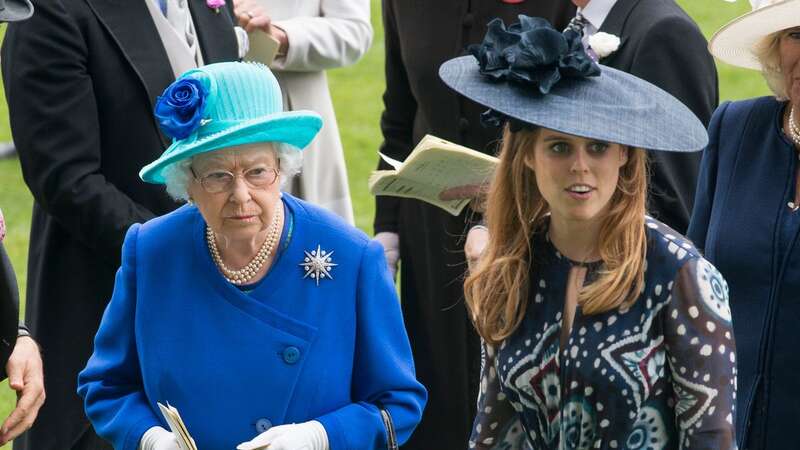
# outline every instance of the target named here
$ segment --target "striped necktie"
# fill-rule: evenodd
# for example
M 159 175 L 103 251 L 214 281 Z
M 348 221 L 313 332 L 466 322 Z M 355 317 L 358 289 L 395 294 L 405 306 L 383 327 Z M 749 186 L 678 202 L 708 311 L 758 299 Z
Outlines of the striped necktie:
M 582 14 L 578 13 L 568 24 L 564 31 L 571 30 L 583 36 L 584 29 L 588 22 L 587 21 Z
M 582 14 L 578 13 L 569 23 L 563 32 L 572 31 L 581 37 L 581 42 L 586 53 L 593 61 L 597 62 L 599 59 L 595 52 L 588 43 L 588 39 L 585 34 L 585 30 L 588 22 Z

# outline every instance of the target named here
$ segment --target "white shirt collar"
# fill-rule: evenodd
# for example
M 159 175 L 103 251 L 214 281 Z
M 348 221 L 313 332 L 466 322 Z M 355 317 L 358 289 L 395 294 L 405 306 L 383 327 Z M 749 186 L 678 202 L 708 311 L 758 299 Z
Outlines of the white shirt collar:
M 590 0 L 586 7 L 578 10 L 592 27 L 594 32 L 600 29 L 617 0 Z

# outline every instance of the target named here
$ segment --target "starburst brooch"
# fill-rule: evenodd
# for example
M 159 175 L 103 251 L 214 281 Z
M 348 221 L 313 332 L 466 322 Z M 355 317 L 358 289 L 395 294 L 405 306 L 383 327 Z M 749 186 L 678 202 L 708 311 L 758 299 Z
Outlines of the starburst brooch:
M 310 277 L 316 281 L 316 285 L 319 286 L 320 280 L 326 278 L 333 279 L 331 273 L 332 267 L 339 265 L 332 262 L 333 251 L 329 252 L 322 250 L 319 244 L 316 250 L 304 251 L 305 255 L 304 262 L 299 264 L 305 270 L 304 279 Z

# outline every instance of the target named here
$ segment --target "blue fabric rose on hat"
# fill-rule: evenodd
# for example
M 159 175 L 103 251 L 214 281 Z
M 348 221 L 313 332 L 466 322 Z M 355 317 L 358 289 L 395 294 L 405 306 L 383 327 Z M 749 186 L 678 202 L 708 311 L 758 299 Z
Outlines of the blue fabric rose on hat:
M 176 80 L 157 99 L 154 114 L 162 130 L 166 135 L 179 140 L 187 138 L 201 126 L 206 106 L 206 99 L 208 95 L 208 90 L 200 80 L 189 77 Z
M 586 53 L 581 42 L 581 34 L 570 29 L 563 33 L 558 31 L 545 19 L 520 15 L 519 22 L 506 27 L 502 20 L 494 19 L 488 25 L 487 33 L 481 44 L 470 46 L 469 51 L 477 59 L 480 66 L 480 73 L 495 81 L 505 80 L 534 87 L 542 94 L 547 94 L 557 82 L 566 77 L 577 78 L 600 75 L 600 69 Z

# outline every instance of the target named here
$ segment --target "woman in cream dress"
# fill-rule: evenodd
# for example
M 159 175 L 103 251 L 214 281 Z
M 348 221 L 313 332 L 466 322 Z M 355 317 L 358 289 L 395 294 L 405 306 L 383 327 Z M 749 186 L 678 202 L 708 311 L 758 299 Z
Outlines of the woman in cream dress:
M 278 79 L 284 96 L 284 105 L 287 110 L 311 109 L 321 115 L 325 124 L 318 137 L 306 151 L 301 174 L 295 178 L 290 190 L 293 194 L 330 210 L 353 224 L 353 215 L 343 150 L 325 73 L 326 69 L 346 66 L 355 63 L 365 54 L 371 44 L 372 32 L 369 0 L 234 0 L 235 10 L 241 26 L 248 31 L 252 44 L 263 37 L 256 33 L 267 33 L 280 43 L 277 56 L 271 61 L 261 61 L 269 66 Z M 244 59 L 256 58 L 252 50 Z

